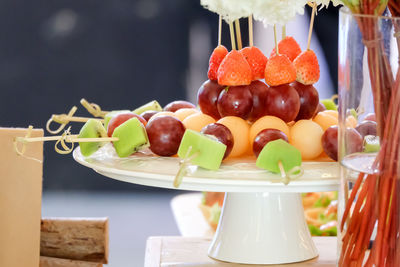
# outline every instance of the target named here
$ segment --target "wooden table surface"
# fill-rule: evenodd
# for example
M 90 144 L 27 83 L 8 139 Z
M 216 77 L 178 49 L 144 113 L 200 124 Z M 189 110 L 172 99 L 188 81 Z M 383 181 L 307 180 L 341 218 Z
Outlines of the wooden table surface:
M 145 267 L 215 267 L 220 267 L 235 266 L 240 267 L 249 266 L 278 266 L 283 267 L 287 266 L 294 267 L 332 267 L 336 266 L 336 237 L 314 237 L 313 239 L 319 251 L 319 257 L 311 260 L 299 263 L 278 265 L 251 265 L 235 264 L 217 261 L 212 259 L 207 256 L 207 253 L 211 240 L 210 238 L 193 237 L 150 237 L 147 241 L 145 260 Z

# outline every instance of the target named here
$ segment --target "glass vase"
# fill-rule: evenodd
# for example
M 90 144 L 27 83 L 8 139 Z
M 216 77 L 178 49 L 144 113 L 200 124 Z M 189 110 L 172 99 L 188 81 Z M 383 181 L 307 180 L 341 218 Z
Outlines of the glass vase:
M 399 65 L 400 35 L 400 22 L 398 18 L 358 15 L 351 14 L 346 8 L 341 8 L 339 18 L 339 118 L 338 141 L 338 157 L 341 164 L 341 180 L 339 194 L 338 251 L 338 266 L 400 266 L 399 210 L 400 204 L 399 164 L 400 140 L 400 97 L 398 65 Z

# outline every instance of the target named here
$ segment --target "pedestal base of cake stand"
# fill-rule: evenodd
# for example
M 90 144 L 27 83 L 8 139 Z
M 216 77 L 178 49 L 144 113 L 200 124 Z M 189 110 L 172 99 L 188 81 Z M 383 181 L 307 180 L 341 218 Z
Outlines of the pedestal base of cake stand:
M 249 264 L 281 264 L 305 261 L 314 258 L 318 256 L 318 252 L 313 242 L 305 220 L 301 197 L 299 193 L 278 193 L 264 192 L 262 193 L 226 193 L 225 199 L 218 227 L 208 253 L 211 258 L 222 261 L 234 263 Z

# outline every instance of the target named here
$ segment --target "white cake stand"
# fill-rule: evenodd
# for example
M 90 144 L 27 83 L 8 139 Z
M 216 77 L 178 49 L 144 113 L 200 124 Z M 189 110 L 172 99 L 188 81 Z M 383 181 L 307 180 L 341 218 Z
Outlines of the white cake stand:
M 318 252 L 312 240 L 305 220 L 300 193 L 305 192 L 334 191 L 338 190 L 339 180 L 339 167 L 337 162 L 303 162 L 304 175 L 285 186 L 280 180 L 280 176 L 258 169 L 253 161 L 241 161 L 225 162 L 218 171 L 208 171 L 191 165 L 179 189 L 183 190 L 227 192 L 218 227 L 208 253 L 210 257 L 218 260 L 235 263 L 250 264 L 278 264 L 298 262 L 308 260 L 318 256 Z M 78 163 L 93 169 L 101 175 L 122 181 L 143 185 L 167 188 L 173 188 L 173 180 L 179 168 L 179 159 L 172 157 L 167 158 L 150 156 L 143 154 L 132 156 L 128 158 L 118 158 L 110 147 L 104 147 L 87 159 L 81 155 L 79 148 L 75 149 L 73 156 Z

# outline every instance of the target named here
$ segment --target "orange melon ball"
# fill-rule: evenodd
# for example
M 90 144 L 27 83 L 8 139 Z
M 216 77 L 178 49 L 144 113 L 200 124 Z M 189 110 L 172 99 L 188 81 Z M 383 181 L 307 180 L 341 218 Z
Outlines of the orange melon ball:
M 249 139 L 250 137 L 250 141 L 251 147 L 254 141 L 254 140 L 258 133 L 265 129 L 271 128 L 272 129 L 276 129 L 281 131 L 286 134 L 289 139 L 289 134 L 290 134 L 288 125 L 281 119 L 277 117 L 273 116 L 264 116 L 259 119 L 251 126 Z
M 351 115 L 347 117 L 346 120 L 346 127 L 354 128 L 357 127 L 358 121 L 357 123 L 357 119 L 353 116 Z
M 324 132 L 320 125 L 310 120 L 301 120 L 296 122 L 294 126 L 290 129 L 290 136 L 289 140 L 291 144 L 300 150 L 303 160 L 309 160 L 313 159 L 317 157 L 322 153 L 323 149 L 322 145 L 321 138 Z
M 336 110 L 324 110 L 326 111 L 321 111 L 324 113 L 332 116 L 336 118 L 337 120 L 338 118 L 338 111 Z
M 187 117 L 193 114 L 200 112 L 200 111 L 194 108 L 183 108 L 176 111 L 175 112 L 175 116 L 182 121 Z
M 248 123 L 246 121 L 239 117 L 231 116 L 227 116 L 217 121 L 217 123 L 220 123 L 226 126 L 231 132 L 234 138 L 234 142 L 232 150 L 229 156 L 230 157 L 237 157 L 242 155 L 246 153 L 249 148 L 249 131 L 250 127 Z
M 186 128 L 187 129 L 189 129 L 200 132 L 206 125 L 213 123 L 215 123 L 215 119 L 208 115 L 204 114 L 200 112 L 197 112 L 185 118 L 182 122 Z
M 324 112 L 320 112 L 314 117 L 313 121 L 319 125 L 323 130 L 324 131 L 331 126 L 336 125 L 338 125 L 338 119 L 335 117 L 328 114 Z

